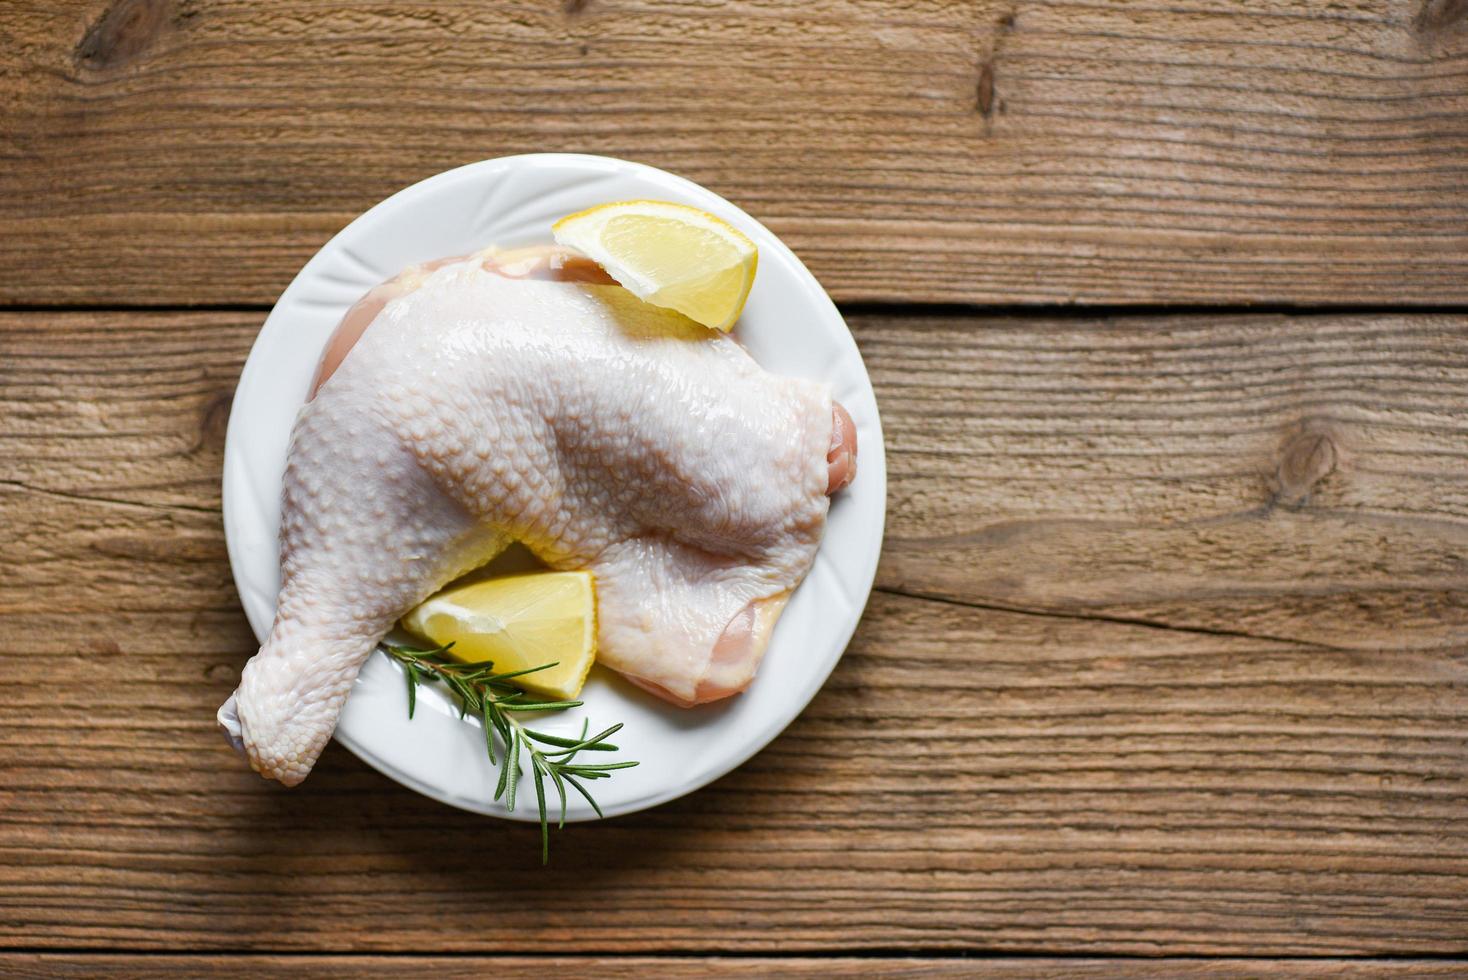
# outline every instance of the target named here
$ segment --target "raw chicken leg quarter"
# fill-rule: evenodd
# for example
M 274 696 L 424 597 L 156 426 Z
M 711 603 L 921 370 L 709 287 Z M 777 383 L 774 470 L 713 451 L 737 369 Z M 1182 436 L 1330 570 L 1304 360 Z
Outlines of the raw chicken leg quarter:
M 750 684 L 783 606 L 812 565 L 826 520 L 829 497 L 855 474 L 855 425 L 823 385 L 766 373 L 734 340 L 634 298 L 587 260 L 555 248 L 481 254 L 412 268 L 366 295 L 344 318 L 322 360 L 313 394 L 295 422 L 284 481 L 280 589 L 273 629 L 218 716 L 227 734 L 259 773 L 292 786 L 305 778 L 330 736 L 359 669 L 400 616 L 446 584 L 519 540 L 552 568 L 593 571 L 598 599 L 598 660 L 663 699 L 686 706 L 728 697 Z

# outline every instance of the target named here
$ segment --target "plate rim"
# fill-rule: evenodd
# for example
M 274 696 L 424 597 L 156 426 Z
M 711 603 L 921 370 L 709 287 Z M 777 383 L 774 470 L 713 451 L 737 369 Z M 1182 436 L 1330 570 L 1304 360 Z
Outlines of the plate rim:
M 678 189 L 696 198 L 713 198 L 773 243 L 821 308 L 850 331 L 838 308 L 808 268 L 774 232 L 718 193 L 680 175 L 641 162 L 603 155 L 575 153 L 526 153 L 489 158 L 454 167 L 405 186 L 367 209 L 333 235 L 313 253 L 274 303 L 256 335 L 236 385 L 236 393 L 245 390 L 254 373 L 264 369 L 256 355 L 273 320 L 288 315 L 284 310 L 335 249 L 346 249 L 344 241 L 354 229 L 389 208 L 401 208 L 439 185 L 476 175 L 553 165 L 577 167 L 609 174 L 635 174 Z M 875 446 L 865 443 L 862 448 L 863 476 L 881 484 L 873 489 L 879 503 L 865 562 L 851 595 L 853 613 L 840 630 L 839 642 L 808 692 L 800 692 L 787 718 L 783 711 L 745 739 L 727 761 L 658 792 L 603 807 L 606 819 L 638 812 L 673 801 L 717 781 L 764 750 L 807 709 L 841 661 L 870 600 L 885 533 L 887 503 L 885 440 L 870 374 L 852 336 L 851 343 L 866 387 L 871 391 L 874 410 L 869 426 L 876 436 Z M 434 800 L 476 814 L 523 822 L 538 822 L 538 814 L 521 807 L 512 812 L 482 808 L 465 799 L 451 797 L 412 772 L 384 759 L 339 726 L 331 736 L 367 765 L 396 782 Z M 222 514 L 231 573 L 240 601 L 250 619 L 242 588 L 241 505 L 232 487 L 230 458 L 238 456 L 245 421 L 232 409 L 227 426 L 222 474 Z M 568 814 L 567 822 L 597 820 L 596 814 Z M 251 620 L 257 643 L 264 640 Z

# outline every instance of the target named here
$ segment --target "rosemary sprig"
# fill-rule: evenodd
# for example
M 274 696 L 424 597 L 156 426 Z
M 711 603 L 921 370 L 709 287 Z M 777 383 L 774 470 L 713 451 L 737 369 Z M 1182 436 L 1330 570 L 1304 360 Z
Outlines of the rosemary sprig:
M 615 770 L 636 767 L 638 762 L 588 763 L 576 761 L 581 752 L 616 752 L 617 746 L 605 741 L 624 726 L 619 723 L 588 737 L 589 723 L 584 723 L 580 737 L 573 738 L 545 733 L 527 727 L 517 716 L 526 712 L 558 710 L 581 706 L 582 700 L 536 700 L 509 681 L 551 667 L 554 663 L 515 671 L 495 672 L 492 662 L 463 663 L 446 656 L 451 644 L 425 650 L 383 643 L 386 653 L 403 666 L 407 684 L 409 718 L 415 713 L 417 685 L 429 681 L 440 681 L 459 698 L 461 719 L 471 712 L 479 717 L 485 734 L 486 749 L 492 765 L 499 767 L 500 775 L 494 798 L 504 799 L 507 810 L 514 811 L 520 778 L 524 770 L 520 750 L 527 750 L 539 810 L 543 864 L 548 862 L 549 821 L 547 813 L 545 782 L 548 778 L 557 791 L 560 804 L 559 828 L 564 828 L 567 804 L 567 785 L 578 792 L 600 817 L 603 812 L 582 782 L 609 778 Z M 495 754 L 496 735 L 504 750 L 502 757 Z

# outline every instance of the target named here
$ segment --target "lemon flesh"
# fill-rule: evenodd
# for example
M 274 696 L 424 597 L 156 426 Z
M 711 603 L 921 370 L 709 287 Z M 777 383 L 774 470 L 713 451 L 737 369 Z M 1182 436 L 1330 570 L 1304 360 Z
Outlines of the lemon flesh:
M 658 201 L 628 201 L 598 206 L 562 219 L 552 227 L 556 243 L 579 250 L 598 263 L 622 286 L 649 303 L 675 310 L 708 327 L 727 332 L 741 314 L 756 275 L 758 250 L 750 239 L 722 219 L 693 207 Z
M 448 654 L 466 663 L 492 661 L 497 672 L 512 671 L 554 663 L 553 667 L 512 679 L 514 683 L 530 691 L 570 700 L 578 695 L 595 658 L 596 617 L 592 574 L 585 572 L 546 572 L 493 579 L 448 589 L 431 597 L 402 618 L 402 626 L 417 637 L 436 645 L 453 644 Z

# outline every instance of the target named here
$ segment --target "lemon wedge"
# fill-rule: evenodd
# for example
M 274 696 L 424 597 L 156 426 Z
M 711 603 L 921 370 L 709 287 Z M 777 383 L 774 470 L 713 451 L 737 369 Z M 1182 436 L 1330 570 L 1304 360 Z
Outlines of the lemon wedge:
M 552 227 L 556 243 L 577 249 L 601 265 L 615 280 L 645 302 L 679 311 L 700 324 L 725 332 L 731 329 L 743 309 L 756 274 L 758 252 L 754 243 L 729 223 L 702 210 L 669 202 L 637 200 L 601 205 L 563 218 Z
M 555 663 L 554 667 L 514 678 L 516 684 L 534 692 L 572 700 L 579 694 L 596 654 L 596 617 L 592 574 L 585 572 L 545 572 L 498 578 L 448 589 L 429 598 L 402 618 L 402 626 L 412 634 L 435 645 L 454 644 L 447 653 L 464 662 L 492 661 L 497 672 L 506 672 Z

